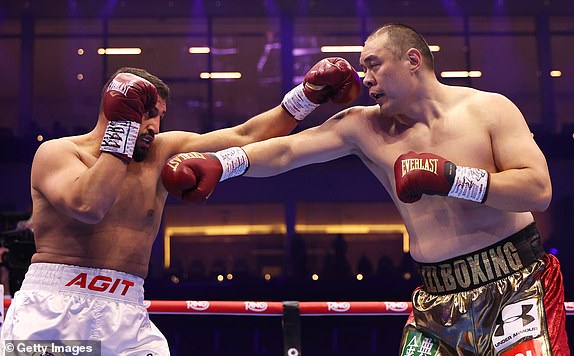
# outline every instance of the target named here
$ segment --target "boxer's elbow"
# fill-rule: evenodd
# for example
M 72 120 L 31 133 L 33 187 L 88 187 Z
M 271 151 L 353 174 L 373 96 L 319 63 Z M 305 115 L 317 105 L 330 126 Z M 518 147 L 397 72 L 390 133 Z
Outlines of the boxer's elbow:
M 81 215 L 81 217 L 80 221 L 84 222 L 84 223 L 93 225 L 101 222 L 105 216 L 105 213 L 95 212 L 91 211 L 91 212 Z
M 70 212 L 73 218 L 83 223 L 88 224 L 96 224 L 101 222 L 104 218 L 108 212 L 109 208 L 101 204 L 94 202 L 82 201 L 78 201 L 71 206 Z
M 541 212 L 547 210 L 550 204 L 552 197 L 552 189 L 550 183 L 544 184 L 540 186 L 534 199 L 534 206 L 532 210 L 536 212 Z
M 545 211 L 549 207 L 552 197 L 552 187 L 550 179 L 548 175 L 541 175 L 531 186 L 531 197 L 532 205 L 531 211 L 540 212 Z

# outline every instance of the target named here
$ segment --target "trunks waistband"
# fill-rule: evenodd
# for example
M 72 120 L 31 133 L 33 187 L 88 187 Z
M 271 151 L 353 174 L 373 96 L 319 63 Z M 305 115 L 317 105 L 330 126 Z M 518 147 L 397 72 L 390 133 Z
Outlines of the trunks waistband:
M 474 252 L 437 263 L 417 263 L 425 291 L 431 294 L 442 295 L 471 290 L 506 277 L 530 265 L 541 258 L 546 254 L 543 248 L 535 222 L 514 234 L 490 246 Z
M 32 263 L 29 268 L 22 284 L 21 290 L 44 290 L 65 293 L 71 293 L 89 295 L 98 298 L 103 298 L 116 300 L 124 302 L 143 304 L 144 298 L 143 288 L 144 280 L 140 277 L 123 272 L 112 270 L 51 263 Z

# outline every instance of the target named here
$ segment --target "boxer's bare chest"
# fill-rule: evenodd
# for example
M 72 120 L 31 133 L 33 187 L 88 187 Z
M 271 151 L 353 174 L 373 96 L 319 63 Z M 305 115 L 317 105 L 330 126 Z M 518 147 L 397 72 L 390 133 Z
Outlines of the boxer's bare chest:
M 115 225 L 120 225 L 130 228 L 145 230 L 159 225 L 162 210 L 165 199 L 158 190 L 158 186 L 159 174 L 158 170 L 151 165 L 144 165 L 142 166 L 130 167 L 122 184 L 122 188 L 105 220 Z
M 394 173 L 394 163 L 398 156 L 409 151 L 420 152 L 427 152 L 439 155 L 460 165 L 484 167 L 493 167 L 491 142 L 489 135 L 480 118 L 471 116 L 463 110 L 452 110 L 442 116 L 424 123 L 417 123 L 406 126 L 386 122 L 379 118 L 369 118 L 369 130 L 363 130 L 361 135 L 357 141 L 363 159 L 367 165 L 379 179 L 391 182 Z

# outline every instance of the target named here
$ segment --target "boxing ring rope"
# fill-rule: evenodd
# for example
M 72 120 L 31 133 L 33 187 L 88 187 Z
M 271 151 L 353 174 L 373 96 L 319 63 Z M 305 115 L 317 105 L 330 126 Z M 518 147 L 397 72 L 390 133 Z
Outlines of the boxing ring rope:
M 203 301 L 181 300 L 145 300 L 144 304 L 150 314 L 232 315 L 283 316 L 285 302 L 247 301 Z M 353 316 L 384 315 L 409 315 L 412 310 L 411 302 L 397 301 L 340 301 L 334 302 L 320 301 L 312 302 L 289 302 L 297 303 L 300 316 L 318 316 L 341 315 Z M 566 315 L 574 316 L 574 301 L 565 303 Z M 8 308 L 11 303 L 11 298 L 4 298 L 4 307 Z
M 284 314 L 284 306 L 286 302 L 241 301 L 240 301 L 145 301 L 149 314 L 211 314 L 234 315 L 247 315 L 280 316 Z M 299 310 L 299 314 L 303 316 L 317 316 L 338 315 L 342 314 L 349 315 L 409 315 L 412 308 L 411 303 L 407 302 L 319 302 L 289 302 L 296 303 Z
M 195 301 L 167 300 L 144 301 L 149 314 L 201 314 L 278 316 L 283 315 L 285 302 L 241 301 Z M 347 315 L 351 316 L 370 315 L 409 315 L 412 310 L 412 302 L 380 301 L 331 302 L 323 301 L 313 302 L 296 302 L 301 316 L 309 316 Z M 574 302 L 565 302 L 566 315 L 574 315 Z
M 302 351 L 301 338 L 301 316 L 332 316 L 336 315 L 349 316 L 360 316 L 389 315 L 393 316 L 408 315 L 412 312 L 412 302 L 400 301 L 338 301 L 334 302 L 322 301 L 307 302 L 287 301 L 280 302 L 258 301 L 206 301 L 184 300 L 145 300 L 144 305 L 150 314 L 208 315 L 245 316 L 282 316 L 283 344 L 283 356 L 300 356 Z M 566 315 L 574 315 L 574 302 L 565 302 Z M 4 307 L 8 308 L 11 303 L 11 298 L 4 298 Z

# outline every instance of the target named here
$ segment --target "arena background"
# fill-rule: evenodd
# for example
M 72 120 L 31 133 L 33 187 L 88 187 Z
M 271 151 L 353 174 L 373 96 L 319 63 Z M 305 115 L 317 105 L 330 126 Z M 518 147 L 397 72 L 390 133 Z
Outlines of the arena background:
M 86 132 L 95 124 L 103 82 L 120 66 L 142 67 L 162 78 L 172 88 L 172 98 L 161 130 L 187 130 L 201 133 L 234 125 L 279 103 L 284 93 L 297 84 L 316 61 L 327 56 L 344 56 L 360 72 L 359 53 L 335 46 L 361 46 L 369 33 L 384 23 L 401 22 L 417 28 L 435 49 L 436 72 L 442 82 L 502 93 L 515 102 L 525 116 L 535 138 L 547 157 L 553 184 L 553 199 L 548 211 L 535 214 L 547 250 L 557 255 L 562 262 L 567 300 L 574 301 L 574 114 L 574 3 L 570 0 L 378 0 L 335 1 L 317 0 L 289 0 L 231 1 L 173 0 L 40 1 L 2 0 L 0 6 L 0 151 L 2 245 L 12 249 L 3 259 L 5 268 L 11 269 L 11 293 L 16 289 L 32 249 L 28 233 L 19 231 L 17 225 L 31 215 L 29 174 L 33 153 L 43 140 Z M 393 204 L 381 185 L 355 157 L 348 157 L 331 162 L 302 168 L 269 179 L 239 178 L 219 184 L 208 205 L 190 206 L 169 198 L 154 250 L 146 283 L 146 299 L 204 300 L 343 301 L 407 300 L 419 281 L 408 254 L 408 240 Z M 174 355 L 277 355 L 282 353 L 282 319 L 238 316 L 151 315 L 170 342 Z M 303 317 L 302 322 L 302 348 L 305 355 L 396 355 L 404 316 L 370 316 L 366 317 Z M 328 104 L 313 112 L 296 131 L 317 125 L 344 107 Z M 137 54 L 101 54 L 104 49 L 133 48 Z M 202 73 L 231 73 L 231 78 L 202 79 Z M 566 320 L 572 345 L 574 337 L 574 318 Z M 369 105 L 368 95 L 364 90 L 355 105 Z M 462 71 L 467 77 L 448 77 L 447 71 Z

